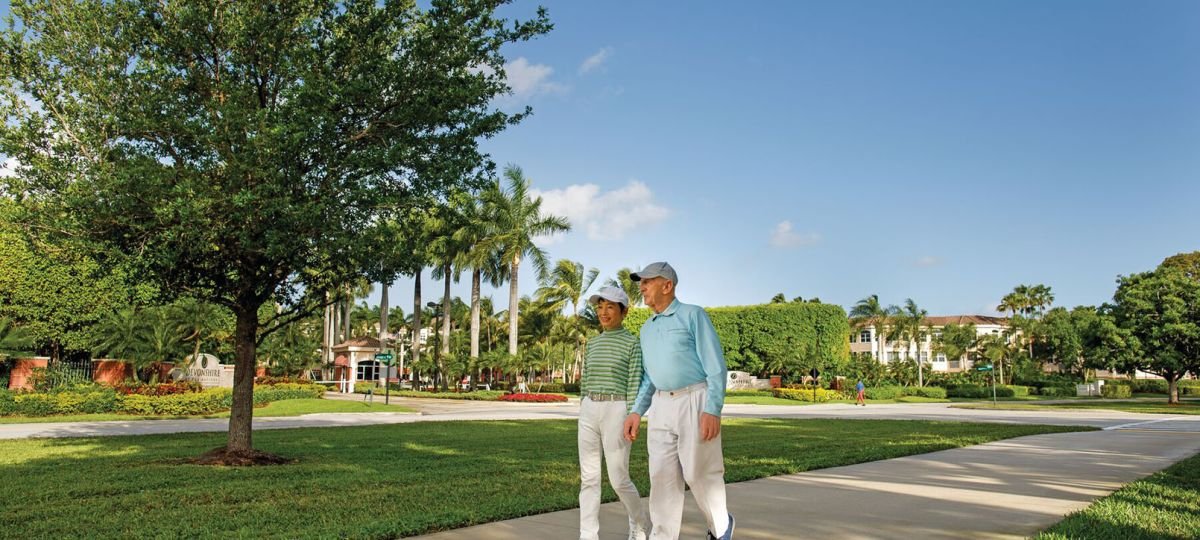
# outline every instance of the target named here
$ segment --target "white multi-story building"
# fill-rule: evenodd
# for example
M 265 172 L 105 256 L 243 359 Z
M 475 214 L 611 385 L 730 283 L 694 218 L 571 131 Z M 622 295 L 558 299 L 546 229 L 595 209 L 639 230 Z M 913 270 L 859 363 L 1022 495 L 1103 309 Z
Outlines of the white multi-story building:
M 876 340 L 874 327 L 868 325 L 852 329 L 850 340 L 850 353 L 870 353 L 883 364 L 896 360 L 912 359 L 917 360 L 934 371 L 945 372 L 957 372 L 971 369 L 970 361 L 957 358 L 946 358 L 944 354 L 933 354 L 933 341 L 940 336 L 942 328 L 950 324 L 961 325 L 974 324 L 978 336 L 990 334 L 1003 335 L 1010 325 L 1007 318 L 976 315 L 958 315 L 956 316 L 931 316 L 926 318 L 927 333 L 923 340 L 915 345 L 905 340 L 883 340 L 883 350 L 880 350 L 880 340 Z

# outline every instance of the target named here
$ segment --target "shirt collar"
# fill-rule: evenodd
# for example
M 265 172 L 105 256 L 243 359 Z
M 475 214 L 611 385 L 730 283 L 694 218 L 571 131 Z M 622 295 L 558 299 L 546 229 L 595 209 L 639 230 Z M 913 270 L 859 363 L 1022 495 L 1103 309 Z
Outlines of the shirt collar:
M 673 316 L 677 308 L 678 308 L 679 302 L 677 298 L 675 298 L 662 313 L 655 314 L 653 318 L 657 318 L 661 316 Z

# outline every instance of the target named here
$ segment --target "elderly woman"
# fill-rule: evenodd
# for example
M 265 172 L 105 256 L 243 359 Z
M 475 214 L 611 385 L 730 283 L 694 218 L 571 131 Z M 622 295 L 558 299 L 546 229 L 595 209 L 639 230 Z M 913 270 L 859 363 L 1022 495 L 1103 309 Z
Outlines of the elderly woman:
M 645 540 L 648 525 L 638 492 L 629 476 L 629 456 L 632 443 L 623 436 L 623 423 L 637 395 L 642 374 L 642 360 L 639 339 L 621 326 L 630 304 L 626 292 L 614 287 L 604 287 L 589 298 L 589 303 L 593 305 L 603 330 L 602 334 L 588 341 L 580 390 L 582 399 L 578 425 L 578 446 L 580 469 L 580 540 L 597 540 L 599 533 L 599 515 L 601 496 L 601 461 L 606 462 L 609 482 L 625 507 L 629 520 L 629 540 Z

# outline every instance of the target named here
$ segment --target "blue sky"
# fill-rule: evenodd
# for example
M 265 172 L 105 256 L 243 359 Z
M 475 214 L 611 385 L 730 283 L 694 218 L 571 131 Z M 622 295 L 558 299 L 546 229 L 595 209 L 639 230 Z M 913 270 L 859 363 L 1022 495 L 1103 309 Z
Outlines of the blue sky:
M 999 298 L 1021 282 L 1050 284 L 1060 305 L 1098 304 L 1111 299 L 1117 275 L 1149 270 L 1169 254 L 1200 249 L 1200 46 L 1200 4 L 1193 2 L 785 2 L 721 3 L 575 2 L 546 2 L 556 29 L 547 36 L 510 50 L 518 102 L 532 104 L 534 117 L 485 144 L 498 163 L 517 163 L 544 193 L 547 206 L 573 219 L 575 231 L 546 245 L 552 259 L 570 258 L 611 276 L 617 268 L 667 259 L 680 271 L 680 299 L 709 306 L 761 303 L 778 292 L 849 306 L 870 293 L 897 305 L 910 297 L 933 314 L 991 313 Z M 529 13 L 533 4 L 518 2 L 509 12 Z M 393 292 L 409 298 L 410 283 Z
M 508 49 L 509 76 L 515 91 L 502 106 L 533 105 L 534 116 L 483 145 L 499 164 L 519 164 L 545 198 L 544 207 L 572 220 L 574 232 L 544 242 L 551 259 L 570 258 L 612 277 L 617 269 L 667 259 L 679 270 L 681 300 L 709 306 L 763 303 L 777 292 L 849 306 L 872 293 L 895 305 L 910 297 L 934 315 L 987 314 L 1018 283 L 1051 285 L 1060 305 L 1098 304 L 1111 299 L 1117 276 L 1151 269 L 1166 256 L 1200 248 L 1200 2 L 1072 1 L 583 2 L 543 1 L 556 28 L 549 35 Z M 411 310 L 411 278 L 394 285 L 390 301 Z M 519 0 L 504 13 L 527 18 L 538 4 Z M 522 269 L 522 294 L 536 289 L 532 269 Z M 426 273 L 425 297 L 442 290 Z M 489 292 L 502 310 L 506 289 Z M 467 282 L 455 285 L 454 294 L 467 296 Z

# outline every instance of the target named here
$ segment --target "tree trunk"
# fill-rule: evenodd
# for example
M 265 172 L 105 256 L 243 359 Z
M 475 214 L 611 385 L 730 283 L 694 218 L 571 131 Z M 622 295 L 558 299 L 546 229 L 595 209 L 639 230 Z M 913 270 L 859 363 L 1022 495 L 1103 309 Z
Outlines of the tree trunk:
M 344 318 L 344 330 L 345 332 L 344 337 L 345 341 L 349 341 L 352 336 L 352 322 L 353 300 L 353 292 L 347 291 L 347 297 L 345 301 Z
M 1178 381 L 1182 374 L 1171 374 L 1170 378 L 1168 378 L 1168 383 L 1169 387 L 1168 394 L 1169 395 L 1168 404 L 1179 405 L 1178 385 Z
M 380 324 L 379 337 L 381 353 L 388 351 L 386 339 L 387 335 L 388 313 L 388 284 L 381 282 Z M 383 386 L 387 386 L 388 378 L 389 365 L 382 366 L 380 378 Z
M 919 342 L 913 340 L 913 345 L 915 349 L 916 359 L 917 364 L 918 368 L 918 386 L 923 388 L 923 363 L 921 359 L 920 348 Z
M 519 304 L 518 291 L 518 272 L 520 256 L 514 258 L 510 265 L 510 283 L 509 306 L 509 335 L 508 352 L 510 356 L 516 356 L 517 352 L 518 338 L 518 308 Z
M 421 349 L 420 338 L 422 308 L 421 301 L 421 270 L 419 269 L 415 272 L 414 289 L 412 332 L 411 353 L 411 363 L 415 365 L 419 361 Z
M 437 364 L 439 373 L 442 381 L 441 387 L 443 391 L 448 390 L 448 374 L 445 367 L 445 360 L 449 353 L 450 345 L 450 326 L 451 328 L 450 312 L 451 264 L 447 264 L 443 266 L 444 282 L 444 291 L 442 305 L 442 338 L 440 346 L 440 353 Z
M 257 313 L 258 306 L 242 305 L 236 314 L 235 341 L 235 362 L 234 383 L 228 432 L 227 453 L 248 452 L 252 450 L 253 387 L 255 371 L 256 340 L 259 323 Z
M 480 354 L 480 333 L 481 309 L 480 302 L 481 270 L 477 268 L 472 271 L 471 305 L 470 342 L 470 357 L 473 361 L 478 358 Z

